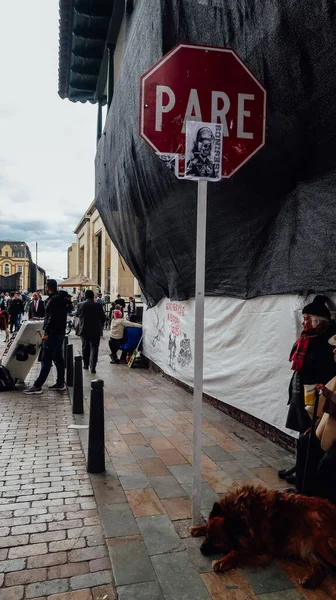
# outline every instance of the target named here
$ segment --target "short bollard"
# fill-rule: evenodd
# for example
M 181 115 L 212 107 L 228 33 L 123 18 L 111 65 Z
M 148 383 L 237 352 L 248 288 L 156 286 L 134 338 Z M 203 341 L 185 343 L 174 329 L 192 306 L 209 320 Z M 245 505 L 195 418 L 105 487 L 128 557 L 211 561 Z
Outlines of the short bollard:
M 67 363 L 67 353 L 68 339 L 68 335 L 65 335 L 63 343 L 63 356 L 65 364 Z
M 83 381 L 82 360 L 82 356 L 75 356 L 74 363 L 73 389 L 73 401 L 72 410 L 73 414 L 84 414 L 83 401 Z
M 104 380 L 92 380 L 91 385 L 90 410 L 89 428 L 88 449 L 88 456 L 87 471 L 90 473 L 100 473 L 105 471 L 105 455 L 104 432 Z
M 74 374 L 73 361 L 73 347 L 72 343 L 67 345 L 67 349 L 66 374 L 66 383 L 68 387 L 72 387 L 73 385 Z

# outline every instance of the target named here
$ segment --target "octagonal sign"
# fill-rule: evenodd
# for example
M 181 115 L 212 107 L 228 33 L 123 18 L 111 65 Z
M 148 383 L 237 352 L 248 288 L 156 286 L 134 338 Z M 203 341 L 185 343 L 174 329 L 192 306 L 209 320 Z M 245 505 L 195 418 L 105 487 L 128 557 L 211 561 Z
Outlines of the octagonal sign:
M 140 135 L 157 153 L 185 154 L 185 129 L 187 120 L 214 123 L 219 122 L 223 123 L 223 148 L 222 177 L 229 178 L 253 156 L 265 143 L 266 115 L 266 90 L 232 49 L 185 44 L 179 44 L 160 60 L 146 73 L 141 77 L 140 122 Z

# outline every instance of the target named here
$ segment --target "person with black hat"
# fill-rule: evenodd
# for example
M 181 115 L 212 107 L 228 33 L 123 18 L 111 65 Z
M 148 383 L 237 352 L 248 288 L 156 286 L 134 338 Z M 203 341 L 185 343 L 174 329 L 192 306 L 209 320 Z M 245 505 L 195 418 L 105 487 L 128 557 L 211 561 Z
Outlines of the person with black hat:
M 286 427 L 301 434 L 311 427 L 311 421 L 309 415 L 305 409 L 304 394 L 304 385 L 321 383 L 326 384 L 336 373 L 336 366 L 334 361 L 332 348 L 328 343 L 329 338 L 335 333 L 335 324 L 331 318 L 331 314 L 326 305 L 328 298 L 322 295 L 317 295 L 312 302 L 303 308 L 303 330 L 299 338 L 295 343 L 289 357 L 294 372 L 289 387 L 289 409 L 286 423 Z M 291 484 L 295 483 L 295 467 L 279 471 L 278 476 Z

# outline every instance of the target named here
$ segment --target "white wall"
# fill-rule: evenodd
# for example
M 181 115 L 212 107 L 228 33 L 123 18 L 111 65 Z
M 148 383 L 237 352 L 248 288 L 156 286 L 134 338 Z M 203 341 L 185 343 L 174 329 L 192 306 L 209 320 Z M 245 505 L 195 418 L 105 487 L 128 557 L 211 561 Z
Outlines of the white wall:
M 291 295 L 267 296 L 245 301 L 224 297 L 206 297 L 205 307 L 204 393 L 246 412 L 288 433 L 285 427 L 287 413 L 288 385 L 292 374 L 289 355 L 292 346 L 301 333 L 302 309 L 310 300 Z M 193 387 L 193 360 L 188 361 L 188 352 L 183 354 L 184 333 L 189 341 L 192 358 L 194 354 L 194 300 L 183 302 L 172 302 L 167 299 L 161 301 L 156 307 L 144 312 L 144 353 L 165 372 Z M 171 348 L 169 352 L 169 334 L 171 334 Z

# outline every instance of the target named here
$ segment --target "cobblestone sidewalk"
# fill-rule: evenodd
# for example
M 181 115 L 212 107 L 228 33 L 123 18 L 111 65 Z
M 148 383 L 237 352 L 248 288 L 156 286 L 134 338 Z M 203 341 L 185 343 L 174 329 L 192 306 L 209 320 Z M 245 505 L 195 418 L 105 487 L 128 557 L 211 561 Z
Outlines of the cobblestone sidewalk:
M 192 431 L 192 396 L 153 371 L 129 369 L 123 365 L 109 365 L 107 345 L 104 339 L 96 376 L 105 381 L 106 475 L 92 477 L 94 491 L 110 555 L 118 596 L 122 600 L 257 600 L 330 600 L 336 598 L 336 582 L 329 577 L 318 591 L 305 591 L 297 585 L 304 569 L 292 563 L 276 563 L 263 571 L 237 570 L 224 574 L 215 574 L 212 570 L 211 559 L 201 555 L 199 548 L 201 540 L 190 538 L 188 530 L 191 523 Z M 232 485 L 247 482 L 281 489 L 286 484 L 277 478 L 277 469 L 293 465 L 293 457 L 279 447 L 212 407 L 204 404 L 202 474 L 203 478 L 202 501 L 203 515 L 207 517 L 214 502 Z M 84 376 L 87 401 L 92 376 L 86 371 Z M 85 449 L 87 433 L 83 429 L 80 433 Z M 77 417 L 78 422 L 87 422 L 88 413 L 83 417 Z
M 191 523 L 192 396 L 157 373 L 109 364 L 106 338 L 103 342 L 96 376 L 84 371 L 86 403 L 84 416 L 75 416 L 76 423 L 87 424 L 90 381 L 95 376 L 105 381 L 106 473 L 88 477 L 82 448 L 87 451 L 87 430 L 67 429 L 73 421 L 68 395 L 46 392 L 42 396 L 26 397 L 19 391 L 0 395 L 2 476 L 0 506 L 0 600 L 113 600 L 117 593 L 120 600 L 331 600 L 336 598 L 336 582 L 328 577 L 320 590 L 308 591 L 300 589 L 298 582 L 304 568 L 290 563 L 275 563 L 264 571 L 237 570 L 221 575 L 212 572 L 211 561 L 198 551 L 201 540 L 190 538 L 188 530 Z M 202 474 L 203 478 L 202 511 L 206 517 L 214 501 L 232 485 L 247 482 L 278 488 L 284 485 L 277 477 L 277 469 L 292 464 L 294 458 L 269 441 L 212 407 L 204 404 Z M 75 349 L 79 348 L 77 337 L 72 337 Z M 109 557 L 111 562 L 116 590 L 113 585 Z
M 1 445 L 0 460 L 1 477 L 0 494 L 0 600 L 38 599 L 43 600 L 113 600 L 115 596 L 111 583 L 112 579 L 111 567 L 89 476 L 86 472 L 86 465 L 77 430 L 67 428 L 73 421 L 68 394 L 47 391 L 41 396 L 24 396 L 21 390 L 0 394 L 0 441 Z

